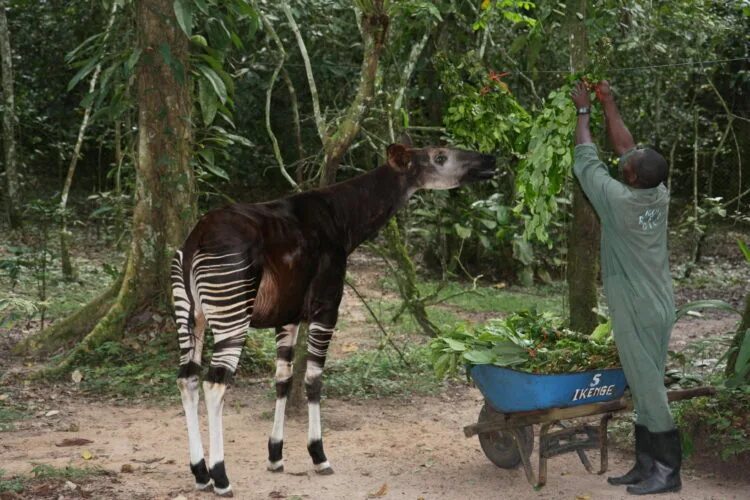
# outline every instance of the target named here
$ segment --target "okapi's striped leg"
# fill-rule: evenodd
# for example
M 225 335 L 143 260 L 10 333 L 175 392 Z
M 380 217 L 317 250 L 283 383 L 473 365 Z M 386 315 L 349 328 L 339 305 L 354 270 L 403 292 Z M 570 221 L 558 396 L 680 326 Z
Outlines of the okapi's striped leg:
M 198 254 L 194 260 L 195 279 L 203 310 L 214 336 L 214 349 L 209 369 L 203 385 L 207 409 L 209 433 L 209 472 L 216 495 L 228 497 L 233 496 L 232 488 L 227 477 L 224 460 L 223 435 L 223 410 L 226 387 L 236 370 L 249 326 L 258 283 L 260 279 L 260 272 L 240 253 L 219 255 L 215 254 Z
M 178 375 L 177 382 L 180 392 L 186 419 L 189 446 L 190 468 L 195 478 L 195 485 L 197 490 L 208 490 L 211 486 L 211 480 L 206 466 L 200 432 L 198 411 L 199 401 L 199 381 L 205 326 L 205 318 L 200 310 L 195 311 L 184 285 L 182 267 L 183 252 L 178 251 L 173 260 L 171 276 L 172 280 L 173 295 L 180 350 L 180 369 Z
M 333 470 L 324 453 L 322 439 L 322 432 L 320 414 L 320 404 L 322 385 L 322 375 L 328 348 L 333 332 L 333 327 L 328 327 L 316 322 L 311 322 L 309 326 L 308 341 L 308 353 L 305 377 L 305 385 L 308 402 L 309 423 L 308 432 L 308 451 L 312 459 L 315 471 L 319 474 L 324 475 L 333 474 Z
M 283 436 L 285 416 L 285 409 L 293 372 L 293 351 L 297 337 L 299 324 L 288 324 L 276 330 L 276 348 L 277 352 L 275 380 L 276 392 L 276 401 L 273 427 L 268 443 L 268 470 L 274 472 L 280 472 L 284 471 L 283 458 Z

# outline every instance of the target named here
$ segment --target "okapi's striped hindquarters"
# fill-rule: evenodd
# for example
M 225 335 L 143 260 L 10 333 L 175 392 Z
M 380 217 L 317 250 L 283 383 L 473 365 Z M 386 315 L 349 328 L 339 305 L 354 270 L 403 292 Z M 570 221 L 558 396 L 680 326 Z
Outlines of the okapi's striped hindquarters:
M 277 355 L 275 380 L 277 397 L 274 421 L 268 444 L 268 471 L 282 471 L 284 413 L 291 384 L 293 351 L 300 322 L 309 323 L 305 385 L 309 411 L 308 450 L 317 473 L 333 473 L 323 450 L 320 414 L 322 375 L 343 292 L 347 256 L 364 241 L 374 235 L 417 189 L 448 189 L 475 180 L 488 179 L 494 174 L 494 157 L 472 152 L 442 148 L 408 149 L 400 144 L 388 147 L 388 163 L 368 173 L 336 185 L 261 204 L 237 204 L 207 213 L 198 223 L 173 259 L 171 276 L 180 350 L 179 386 L 187 423 L 191 468 L 198 490 L 213 489 L 220 496 L 233 496 L 224 465 L 222 413 L 226 387 L 237 367 L 248 328 L 276 328 Z M 204 458 L 198 418 L 199 381 L 206 324 L 211 328 L 215 346 L 203 387 L 206 401 L 210 443 L 208 465 Z
M 184 253 L 178 250 L 173 260 L 172 269 L 173 294 L 180 349 L 180 375 L 178 380 L 187 421 L 189 438 L 191 469 L 195 476 L 197 489 L 204 490 L 213 485 L 217 494 L 230 494 L 231 488 L 225 472 L 223 456 L 222 419 L 223 402 L 227 379 L 236 369 L 250 323 L 260 272 L 245 252 L 203 252 L 199 250 L 186 263 Z M 203 384 L 207 408 L 210 440 L 209 463 L 207 468 L 204 460 L 198 420 L 198 381 L 206 321 L 211 328 L 214 338 L 214 348 L 208 373 Z

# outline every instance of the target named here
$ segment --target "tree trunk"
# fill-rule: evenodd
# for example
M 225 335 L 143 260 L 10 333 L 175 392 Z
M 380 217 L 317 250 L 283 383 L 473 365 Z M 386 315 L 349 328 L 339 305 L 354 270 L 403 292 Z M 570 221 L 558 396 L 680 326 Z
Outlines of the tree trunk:
M 593 310 L 597 305 L 597 278 L 599 270 L 599 244 L 600 234 L 599 222 L 593 208 L 584 194 L 577 179 L 573 179 L 573 187 L 572 220 L 569 228 L 568 239 L 567 273 L 570 325 L 571 329 L 587 334 L 592 332 L 598 323 L 596 314 Z M 587 46 L 585 22 L 587 7 L 587 0 L 579 0 L 568 3 L 567 19 L 570 41 L 570 69 L 575 72 L 584 70 L 587 63 Z
M 3 134 L 4 158 L 6 181 L 6 213 L 10 227 L 15 230 L 21 227 L 21 221 L 19 212 L 20 206 L 20 196 L 16 157 L 15 128 L 16 119 L 15 114 L 13 81 L 12 54 L 9 31 L 6 14 L 6 4 L 5 0 L 0 0 L 0 46 L 1 74 L 3 97 Z
M 170 309 L 170 261 L 175 250 L 183 241 L 196 219 L 196 193 L 194 176 L 189 163 L 191 148 L 191 99 L 188 63 L 188 39 L 177 25 L 171 0 L 140 0 L 136 7 L 138 42 L 142 52 L 136 76 L 138 111 L 138 145 L 136 167 L 135 201 L 132 224 L 132 239 L 128 257 L 114 301 L 95 326 L 76 346 L 58 368 L 64 369 L 70 367 L 80 352 L 89 350 L 108 340 L 117 340 L 122 337 L 128 320 L 134 313 L 147 309 L 162 311 Z
M 335 132 L 327 136 L 324 145 L 325 158 L 320 180 L 320 186 L 326 186 L 335 182 L 337 169 L 344 155 L 359 132 L 362 120 L 375 93 L 377 72 L 380 56 L 385 44 L 385 39 L 388 31 L 389 19 L 384 11 L 383 0 L 375 0 L 371 10 L 362 14 L 361 32 L 363 37 L 364 49 L 359 85 L 356 96 L 347 109 Z

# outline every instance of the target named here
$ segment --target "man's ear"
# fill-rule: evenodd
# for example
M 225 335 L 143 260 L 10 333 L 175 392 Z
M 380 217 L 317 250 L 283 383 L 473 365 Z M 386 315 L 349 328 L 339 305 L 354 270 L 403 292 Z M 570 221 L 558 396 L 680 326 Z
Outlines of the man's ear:
M 411 159 L 411 153 L 403 144 L 392 144 L 387 147 L 386 155 L 387 157 L 387 162 L 390 167 L 400 171 L 408 169 Z

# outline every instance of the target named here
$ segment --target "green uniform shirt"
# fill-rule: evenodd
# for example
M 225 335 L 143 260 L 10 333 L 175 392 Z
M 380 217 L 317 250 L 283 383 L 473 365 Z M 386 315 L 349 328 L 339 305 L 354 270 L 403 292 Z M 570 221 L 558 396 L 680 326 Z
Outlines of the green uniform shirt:
M 605 164 L 598 158 L 596 145 L 589 143 L 575 146 L 574 173 L 599 216 L 601 223 L 601 261 L 603 281 L 614 326 L 627 329 L 639 326 L 671 326 L 674 320 L 674 301 L 667 246 L 667 227 L 669 195 L 664 184 L 648 189 L 632 188 L 611 177 Z

